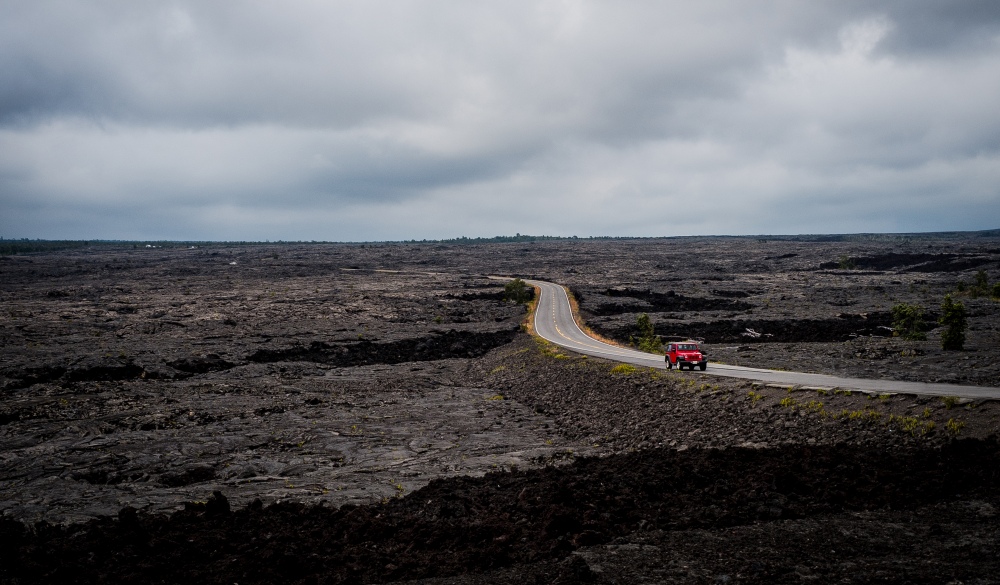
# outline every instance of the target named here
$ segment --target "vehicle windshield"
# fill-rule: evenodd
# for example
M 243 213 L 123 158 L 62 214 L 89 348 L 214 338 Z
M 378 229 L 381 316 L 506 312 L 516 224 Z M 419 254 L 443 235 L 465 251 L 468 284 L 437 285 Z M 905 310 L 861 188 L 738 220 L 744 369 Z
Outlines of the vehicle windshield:
M 679 350 L 696 350 L 698 349 L 696 345 L 692 344 L 680 344 L 678 347 Z

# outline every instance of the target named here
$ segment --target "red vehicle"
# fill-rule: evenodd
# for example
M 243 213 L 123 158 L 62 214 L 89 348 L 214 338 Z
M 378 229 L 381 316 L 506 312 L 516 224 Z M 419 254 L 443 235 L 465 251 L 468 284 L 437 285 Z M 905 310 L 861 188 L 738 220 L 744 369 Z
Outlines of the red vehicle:
M 689 341 L 679 342 L 671 342 L 667 344 L 665 359 L 667 365 L 667 369 L 671 369 L 675 366 L 682 370 L 686 365 L 692 372 L 697 365 L 704 372 L 707 367 L 707 356 L 701 349 L 697 341 Z

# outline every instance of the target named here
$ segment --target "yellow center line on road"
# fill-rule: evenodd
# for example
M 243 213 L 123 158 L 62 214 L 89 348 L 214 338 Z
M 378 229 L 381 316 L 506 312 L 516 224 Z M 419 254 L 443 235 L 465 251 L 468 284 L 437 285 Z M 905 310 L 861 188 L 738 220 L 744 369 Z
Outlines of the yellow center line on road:
M 652 360 L 658 361 L 663 356 L 621 348 L 604 343 L 589 336 L 574 322 L 573 323 L 579 335 L 575 337 L 571 337 L 558 326 L 557 305 L 555 298 L 558 289 L 565 297 L 566 291 L 560 287 L 549 286 L 545 283 L 538 288 L 545 288 L 548 293 L 553 295 L 551 302 L 551 320 L 552 327 L 562 341 L 554 339 L 549 340 L 573 350 L 590 350 L 608 356 L 614 356 L 633 359 Z M 567 296 L 566 301 L 568 306 L 569 301 Z
M 804 384 L 855 389 L 867 392 L 909 393 L 926 396 L 960 396 L 981 400 L 1000 399 L 1000 388 L 949 384 L 849 378 L 823 374 L 781 371 L 718 364 L 714 364 L 712 369 L 702 374 L 761 381 L 780 384 L 784 386 Z M 571 334 L 574 327 L 578 338 L 572 338 L 560 329 L 557 323 L 558 313 L 570 310 L 568 294 L 564 288 L 542 281 L 528 281 L 540 291 L 535 315 L 536 335 L 548 341 L 569 349 L 603 358 L 628 362 L 640 365 L 648 365 L 652 362 L 659 362 L 659 368 L 666 368 L 662 355 L 635 351 L 606 344 L 586 334 L 571 315 L 568 320 Z M 552 329 L 541 315 L 544 311 L 545 301 L 549 303 L 552 322 Z M 560 307 L 557 301 L 558 291 L 563 293 L 567 307 Z

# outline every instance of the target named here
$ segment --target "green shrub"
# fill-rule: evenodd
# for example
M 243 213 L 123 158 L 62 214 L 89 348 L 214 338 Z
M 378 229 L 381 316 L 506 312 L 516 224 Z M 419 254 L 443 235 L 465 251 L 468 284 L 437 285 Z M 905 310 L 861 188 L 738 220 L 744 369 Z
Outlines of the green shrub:
M 988 276 L 985 270 L 979 270 L 975 275 L 973 284 L 969 289 L 969 295 L 974 298 L 987 295 L 988 289 Z
M 505 285 L 504 293 L 504 297 L 506 301 L 518 304 L 523 304 L 529 301 L 533 297 L 533 292 L 521 278 L 516 278 Z
M 906 340 L 926 340 L 926 335 L 924 332 L 926 325 L 924 318 L 924 311 L 923 307 L 903 303 L 899 303 L 892 308 L 892 319 L 893 335 L 900 337 Z
M 995 299 L 1000 299 L 1000 282 L 996 282 L 991 289 L 991 297 Z
M 649 316 L 644 312 L 637 317 L 637 327 L 639 331 L 638 350 L 650 353 L 662 353 L 662 342 L 659 337 L 655 335 L 654 327 Z
M 941 342 L 943 350 L 960 350 L 964 348 L 965 337 L 967 326 L 967 312 L 964 306 L 961 302 L 953 302 L 950 295 L 946 295 L 942 307 L 942 314 L 938 322 L 946 328 L 941 337 Z

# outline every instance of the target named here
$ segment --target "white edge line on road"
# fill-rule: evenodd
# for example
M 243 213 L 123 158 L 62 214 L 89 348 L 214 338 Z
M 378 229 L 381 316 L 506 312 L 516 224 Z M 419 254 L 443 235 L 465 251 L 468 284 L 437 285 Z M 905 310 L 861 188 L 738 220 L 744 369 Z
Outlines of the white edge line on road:
M 782 383 L 790 386 L 819 385 L 878 392 L 915 394 L 938 396 L 952 395 L 982 399 L 1000 399 L 1000 388 L 969 386 L 950 384 L 852 378 L 844 378 L 827 374 L 775 370 L 709 363 L 709 370 L 699 374 L 745 379 L 773 383 Z M 553 327 L 562 339 L 545 337 L 539 325 L 541 293 L 536 306 L 534 321 L 535 333 L 543 339 L 575 352 L 620 361 L 637 360 L 658 364 L 650 367 L 666 369 L 663 356 L 616 347 L 597 340 L 583 332 L 573 318 L 567 293 L 564 288 L 554 283 L 529 279 L 526 283 L 538 287 L 540 291 L 558 289 L 571 315 L 572 328 L 590 343 L 571 338 L 563 333 L 556 322 L 556 309 L 557 301 L 553 299 L 551 313 Z M 792 382 L 787 378 L 798 378 L 804 381 Z

